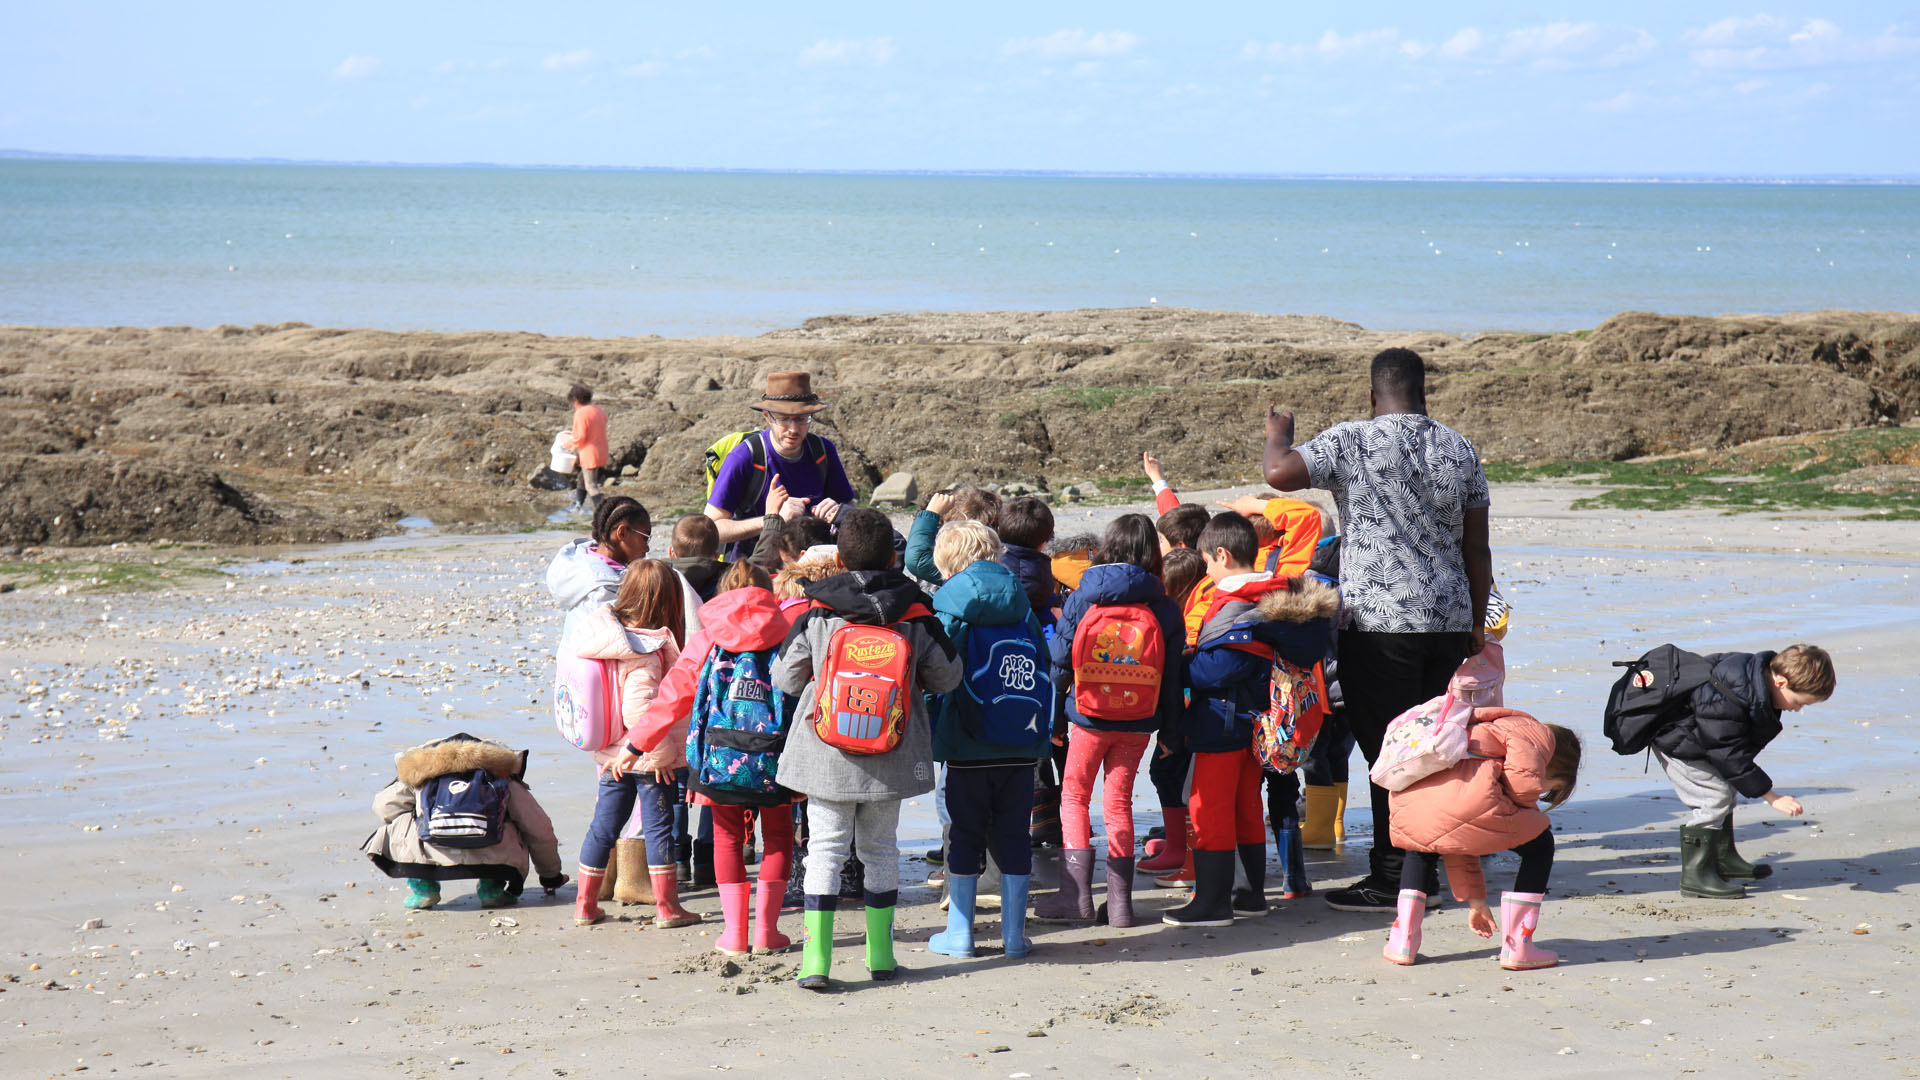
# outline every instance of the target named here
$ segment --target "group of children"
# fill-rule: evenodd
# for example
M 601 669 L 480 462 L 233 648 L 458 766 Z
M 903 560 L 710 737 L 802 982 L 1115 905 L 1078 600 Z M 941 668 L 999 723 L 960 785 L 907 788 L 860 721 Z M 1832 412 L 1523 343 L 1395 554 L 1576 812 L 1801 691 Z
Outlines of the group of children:
M 1216 512 L 1178 500 L 1148 456 L 1160 517 L 1122 514 L 1098 537 L 1055 538 L 1047 503 L 968 487 L 934 495 L 903 540 L 879 511 L 848 507 L 834 523 L 782 514 L 769 496 L 768 524 L 750 560 L 720 564 L 713 522 L 697 515 L 677 522 L 666 560 L 646 558 L 653 523 L 635 499 L 607 498 L 595 510 L 592 538 L 571 542 L 552 560 L 547 581 L 564 614 L 560 652 L 605 664 L 617 736 L 592 750 L 600 790 L 579 858 L 576 923 L 595 924 L 611 870 L 645 888 L 661 928 L 699 922 L 679 901 L 690 802 L 711 824 L 711 869 L 725 924 L 715 948 L 730 956 L 789 947 L 777 924 L 795 874 L 806 929 L 798 985 L 829 987 L 834 922 L 852 865 L 864 869 L 865 968 L 876 982 L 893 978 L 901 802 L 937 789 L 943 825 L 948 924 L 927 943 L 936 955 L 973 957 L 981 875 L 997 868 L 1003 955 L 1024 957 L 1032 851 L 1057 798 L 1060 888 L 1031 906 L 1036 921 L 1136 926 L 1135 873 L 1193 887 L 1189 901 L 1159 915 L 1165 925 L 1215 927 L 1267 913 L 1267 826 L 1272 825 L 1288 898 L 1308 894 L 1302 846 L 1329 846 L 1339 813 L 1328 797 L 1303 835 L 1297 755 L 1273 750 L 1279 671 L 1297 672 L 1291 704 L 1327 723 L 1319 764 L 1346 753 L 1337 722 L 1338 541 L 1311 503 L 1247 499 Z M 1469 708 L 1465 755 L 1392 795 L 1392 841 L 1408 850 L 1386 959 L 1413 964 L 1438 858 L 1476 934 L 1500 937 L 1503 968 L 1549 967 L 1555 955 L 1531 944 L 1554 855 L 1547 814 L 1574 791 L 1581 757 L 1578 736 L 1513 708 Z M 375 799 L 384 824 L 365 847 L 381 870 L 410 880 L 409 907 L 433 907 L 442 879 L 479 877 L 483 907 L 513 903 L 531 860 L 548 895 L 564 884 L 552 826 L 524 785 L 525 753 L 460 734 L 399 754 L 397 779 Z M 1779 654 L 1725 654 L 1652 744 L 1694 816 L 1683 833 L 1687 895 L 1735 896 L 1735 880 L 1768 874 L 1733 851 L 1730 816 L 1734 794 L 1760 795 L 1789 815 L 1801 812 L 1752 762 L 1788 711 L 1832 694 L 1832 663 L 1820 649 L 1798 645 Z M 1146 758 L 1166 825 L 1136 864 L 1131 790 Z M 1477 857 L 1511 849 L 1521 857 L 1515 884 L 1493 916 Z M 1095 778 L 1104 784 L 1104 902 L 1096 907 L 1090 809 Z M 745 878 L 754 822 L 759 826 L 758 881 Z M 1036 783 L 1036 768 L 1059 775 L 1057 794 Z

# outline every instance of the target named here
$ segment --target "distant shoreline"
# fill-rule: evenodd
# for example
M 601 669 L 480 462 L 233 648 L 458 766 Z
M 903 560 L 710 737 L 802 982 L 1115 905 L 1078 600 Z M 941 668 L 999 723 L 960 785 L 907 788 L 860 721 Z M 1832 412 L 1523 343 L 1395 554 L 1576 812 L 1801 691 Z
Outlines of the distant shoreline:
M 1525 175 L 1310 173 L 1248 173 L 1193 171 L 970 169 L 842 169 L 708 166 L 704 165 L 647 165 L 339 160 L 266 157 L 181 156 L 50 152 L 0 147 L 0 161 L 207 165 L 281 166 L 311 168 L 433 169 L 550 172 L 619 172 L 712 175 L 863 176 L 949 178 L 1244 181 L 1261 182 L 1564 184 L 1641 184 L 1775 186 L 1920 186 L 1920 175 L 1809 174 L 1784 176 L 1755 176 L 1699 174 L 1539 174 Z

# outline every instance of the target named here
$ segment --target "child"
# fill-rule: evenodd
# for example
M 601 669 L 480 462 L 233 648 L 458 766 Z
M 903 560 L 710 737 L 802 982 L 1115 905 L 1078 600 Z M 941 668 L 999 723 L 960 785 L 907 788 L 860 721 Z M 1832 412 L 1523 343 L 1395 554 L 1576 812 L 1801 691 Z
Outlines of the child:
M 893 530 L 884 515 L 870 508 L 852 508 L 839 517 L 836 560 L 848 571 L 812 585 L 806 591 L 815 604 L 796 619 L 772 671 L 778 689 L 801 697 L 801 710 L 778 762 L 781 784 L 808 797 L 809 852 L 805 870 L 806 938 L 798 985 L 813 990 L 827 989 L 838 878 L 850 847 L 857 846 L 866 869 L 866 962 L 876 982 L 895 977 L 892 930 L 898 883 L 897 827 L 901 800 L 932 790 L 931 734 L 920 691 L 943 693 L 959 685 L 960 663 L 920 589 L 894 568 Z M 855 739 L 868 752 L 849 752 L 826 741 L 827 737 L 844 745 Z
M 1343 842 L 1348 783 L 1348 763 L 1356 742 L 1347 722 L 1342 689 L 1338 680 L 1337 629 L 1323 671 L 1326 713 L 1321 730 L 1300 770 L 1304 791 L 1304 815 L 1299 829 L 1303 848 L 1329 850 Z M 1308 572 L 1316 579 L 1338 588 L 1340 536 L 1330 533 L 1319 541 Z
M 1109 525 L 1092 560 L 1064 605 L 1050 648 L 1054 684 L 1067 693 L 1064 711 L 1071 726 L 1060 804 L 1063 838 L 1060 890 L 1035 906 L 1035 919 L 1050 922 L 1084 922 L 1096 918 L 1091 896 L 1093 864 L 1089 808 L 1096 771 L 1104 781 L 1104 823 L 1107 836 L 1106 921 L 1112 927 L 1132 926 L 1133 825 L 1132 790 L 1138 765 L 1157 729 L 1167 725 L 1180 709 L 1182 694 L 1180 655 L 1185 641 L 1179 613 L 1161 583 L 1162 559 L 1152 520 L 1141 514 L 1126 514 Z M 1084 667 L 1085 682 L 1076 683 L 1076 666 Z
M 1435 859 L 1444 854 L 1454 897 L 1470 904 L 1469 927 L 1482 938 L 1495 933 L 1479 857 L 1510 849 L 1521 857 L 1513 891 L 1504 892 L 1498 927 L 1501 938 L 1500 966 L 1511 971 L 1555 966 L 1558 955 L 1532 945 L 1553 860 L 1554 838 L 1546 813 L 1534 804 L 1544 802 L 1549 809 L 1564 804 L 1576 785 L 1582 749 L 1577 735 L 1564 727 L 1542 724 L 1526 713 L 1504 708 L 1480 708 L 1471 713 L 1468 757 L 1391 795 L 1391 841 L 1405 850 L 1396 918 L 1383 955 L 1394 964 L 1410 965 L 1416 961 L 1428 896 L 1421 886 L 1435 875 Z
M 1001 928 L 1005 956 L 1023 958 L 1031 948 L 1024 929 L 1032 856 L 1027 831 L 1033 794 L 1035 761 L 1048 752 L 1053 695 L 1045 670 L 1044 633 L 1015 574 L 996 561 L 1002 544 L 992 529 L 976 521 L 954 521 L 940 528 L 934 548 L 934 563 L 946 582 L 934 598 L 933 609 L 962 658 L 965 684 L 928 704 L 935 717 L 933 757 L 947 766 L 945 800 L 951 828 L 946 863 L 950 894 L 947 929 L 929 940 L 929 951 L 958 958 L 974 956 L 973 923 L 979 884 L 989 843 L 1000 872 Z
M 524 782 L 527 753 L 460 732 L 395 754 L 397 778 L 375 796 L 373 810 L 385 824 L 370 835 L 361 848 L 386 875 L 408 879 L 410 894 L 403 903 L 410 909 L 431 909 L 441 899 L 441 881 L 478 878 L 476 893 L 483 909 L 516 905 L 531 862 L 548 897 L 569 880 L 562 872 L 556 838 L 549 818 Z M 422 790 L 452 789 L 458 780 L 433 785 L 436 778 L 471 774 L 482 769 L 493 783 L 484 786 L 504 803 L 504 821 L 494 842 L 479 846 L 449 846 L 424 835 L 419 818 Z
M 656 907 L 656 926 L 668 928 L 694 924 L 701 918 L 678 905 L 673 809 L 678 791 L 675 771 L 685 763 L 662 760 L 645 772 L 631 772 L 617 762 L 621 745 L 632 735 L 629 730 L 607 748 L 592 754 L 600 775 L 594 814 L 581 849 L 575 925 L 592 926 L 605 916 L 597 904 L 600 884 L 622 827 L 639 803 L 647 870 Z M 564 645 L 580 656 L 614 662 L 621 695 L 622 716 L 631 730 L 646 711 L 667 673 L 681 657 L 682 593 L 672 568 L 662 560 L 642 559 L 629 565 L 616 601 L 584 616 Z
M 1054 609 L 1056 589 L 1049 559 L 1042 551 L 1053 538 L 1054 520 L 1049 506 L 1038 498 L 1023 497 L 1010 500 L 1001 507 L 996 530 L 1004 546 L 998 560 L 1020 580 L 1034 615 L 1044 628 L 1052 625 L 1056 617 Z
M 1798 643 L 1780 652 L 1714 654 L 1705 657 L 1713 666 L 1711 679 L 1692 692 L 1687 712 L 1652 737 L 1651 747 L 1691 814 L 1681 829 L 1682 896 L 1727 899 L 1746 897 L 1741 881 L 1769 877 L 1772 867 L 1745 861 L 1733 846 L 1732 815 L 1737 796 L 1763 799 L 1773 808 L 1791 817 L 1804 812 L 1797 799 L 1776 791 L 1768 774 L 1754 761 L 1758 753 L 1783 730 L 1780 714 L 1829 699 L 1837 683 L 1830 655 L 1822 648 Z
M 936 535 L 941 526 L 955 520 L 971 520 L 980 522 L 991 529 L 997 528 L 1002 505 L 998 495 L 977 486 L 965 485 L 931 495 L 924 509 L 916 515 L 909 532 L 905 553 L 905 568 L 915 579 L 937 588 L 944 582 L 933 557 Z
M 615 771 L 659 769 L 684 761 L 699 685 L 713 676 L 712 662 L 725 660 L 738 681 L 742 654 L 756 653 L 755 664 L 769 662 L 772 651 L 780 646 L 791 624 L 772 593 L 765 571 L 746 563 L 734 563 L 720 580 L 715 598 L 706 605 L 702 631 L 690 640 L 651 704 L 630 728 L 628 743 Z M 792 942 L 777 926 L 789 874 L 793 846 L 791 792 L 775 784 L 770 790 L 747 791 L 706 784 L 698 775 L 691 778 L 695 803 L 712 808 L 715 873 L 726 926 L 714 949 L 729 956 L 782 951 Z M 748 836 L 750 807 L 758 811 L 762 843 L 757 896 L 746 881 L 744 851 Z M 778 715 L 791 719 L 794 702 L 783 702 Z M 757 925 L 750 939 L 748 913 L 750 899 Z M 734 763 L 744 767 L 746 756 L 736 748 Z
M 606 413 L 597 405 L 593 404 L 593 390 L 585 384 L 576 383 L 569 387 L 567 399 L 572 409 L 571 429 L 565 445 L 577 454 L 577 485 L 570 511 L 590 509 L 596 512 L 601 501 L 599 477 L 611 462 Z
M 1160 885 L 1188 884 L 1194 879 L 1190 862 L 1188 811 L 1185 789 L 1192 756 L 1184 750 L 1170 752 L 1163 749 L 1150 755 L 1149 776 L 1160 804 L 1164 826 L 1149 832 L 1144 848 L 1145 857 L 1136 866 L 1140 872 L 1154 874 Z M 1198 538 L 1200 529 L 1196 527 L 1181 545 L 1167 547 L 1169 511 L 1156 525 L 1162 539 L 1164 581 L 1169 597 L 1184 613 L 1196 591 L 1203 587 L 1210 598 L 1213 586 L 1206 576 L 1205 560 L 1189 544 Z M 1188 638 L 1189 646 L 1198 628 L 1197 619 L 1192 622 Z M 1205 510 L 1193 504 L 1183 504 L 1198 512 L 1204 524 Z
M 667 562 L 686 579 L 702 602 L 713 598 L 723 565 L 717 560 L 720 545 L 717 524 L 703 514 L 684 515 L 676 522 L 669 544 Z
M 1323 659 L 1332 619 L 1338 608 L 1337 592 L 1310 579 L 1283 579 L 1253 568 L 1258 548 L 1254 527 L 1241 515 L 1232 512 L 1214 515 L 1199 537 L 1198 546 L 1216 590 L 1187 666 L 1192 701 L 1161 734 L 1167 746 L 1188 748 L 1193 757 L 1188 811 L 1193 830 L 1194 897 L 1188 904 L 1163 914 L 1162 922 L 1176 926 L 1226 926 L 1238 915 L 1265 915 L 1265 823 L 1260 802 L 1261 760 L 1251 753 L 1254 719 L 1268 707 L 1274 657 L 1307 668 Z M 1236 849 L 1249 886 L 1243 893 L 1234 891 Z
M 547 570 L 546 581 L 554 600 L 564 613 L 560 641 L 566 641 L 579 617 L 615 600 L 627 564 L 646 557 L 651 535 L 651 517 L 645 506 L 631 497 L 617 496 L 601 500 L 593 512 L 591 538 L 570 540 L 555 556 Z M 699 629 L 698 596 L 682 576 L 684 633 L 688 638 Z

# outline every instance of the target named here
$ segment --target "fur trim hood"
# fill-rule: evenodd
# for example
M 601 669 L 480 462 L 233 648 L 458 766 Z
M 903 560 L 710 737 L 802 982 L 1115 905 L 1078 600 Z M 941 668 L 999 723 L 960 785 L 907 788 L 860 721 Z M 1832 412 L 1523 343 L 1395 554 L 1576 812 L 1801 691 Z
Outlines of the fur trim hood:
M 1331 618 L 1339 613 L 1340 598 L 1336 589 L 1312 577 L 1304 575 L 1286 580 L 1286 588 L 1267 592 L 1261 599 L 1257 607 L 1258 618 L 1264 621 L 1302 623 L 1321 618 Z
M 395 754 L 396 774 L 401 784 L 418 789 L 436 776 L 482 769 L 501 779 L 523 779 L 529 751 L 517 751 L 500 743 L 482 739 L 463 732 L 416 746 Z

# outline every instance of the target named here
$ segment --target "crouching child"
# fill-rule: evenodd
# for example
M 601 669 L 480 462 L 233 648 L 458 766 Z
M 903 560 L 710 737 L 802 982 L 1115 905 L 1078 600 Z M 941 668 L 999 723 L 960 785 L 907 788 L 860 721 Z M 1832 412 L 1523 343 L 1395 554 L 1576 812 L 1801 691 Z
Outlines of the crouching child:
M 415 909 L 430 909 L 441 900 L 440 882 L 476 878 L 479 903 L 485 909 L 517 904 L 531 862 L 548 897 L 566 882 L 551 821 L 524 781 L 528 753 L 461 732 L 396 754 L 396 779 L 375 796 L 373 809 L 385 824 L 365 840 L 362 849 L 387 876 L 407 879 L 411 890 L 404 906 Z

